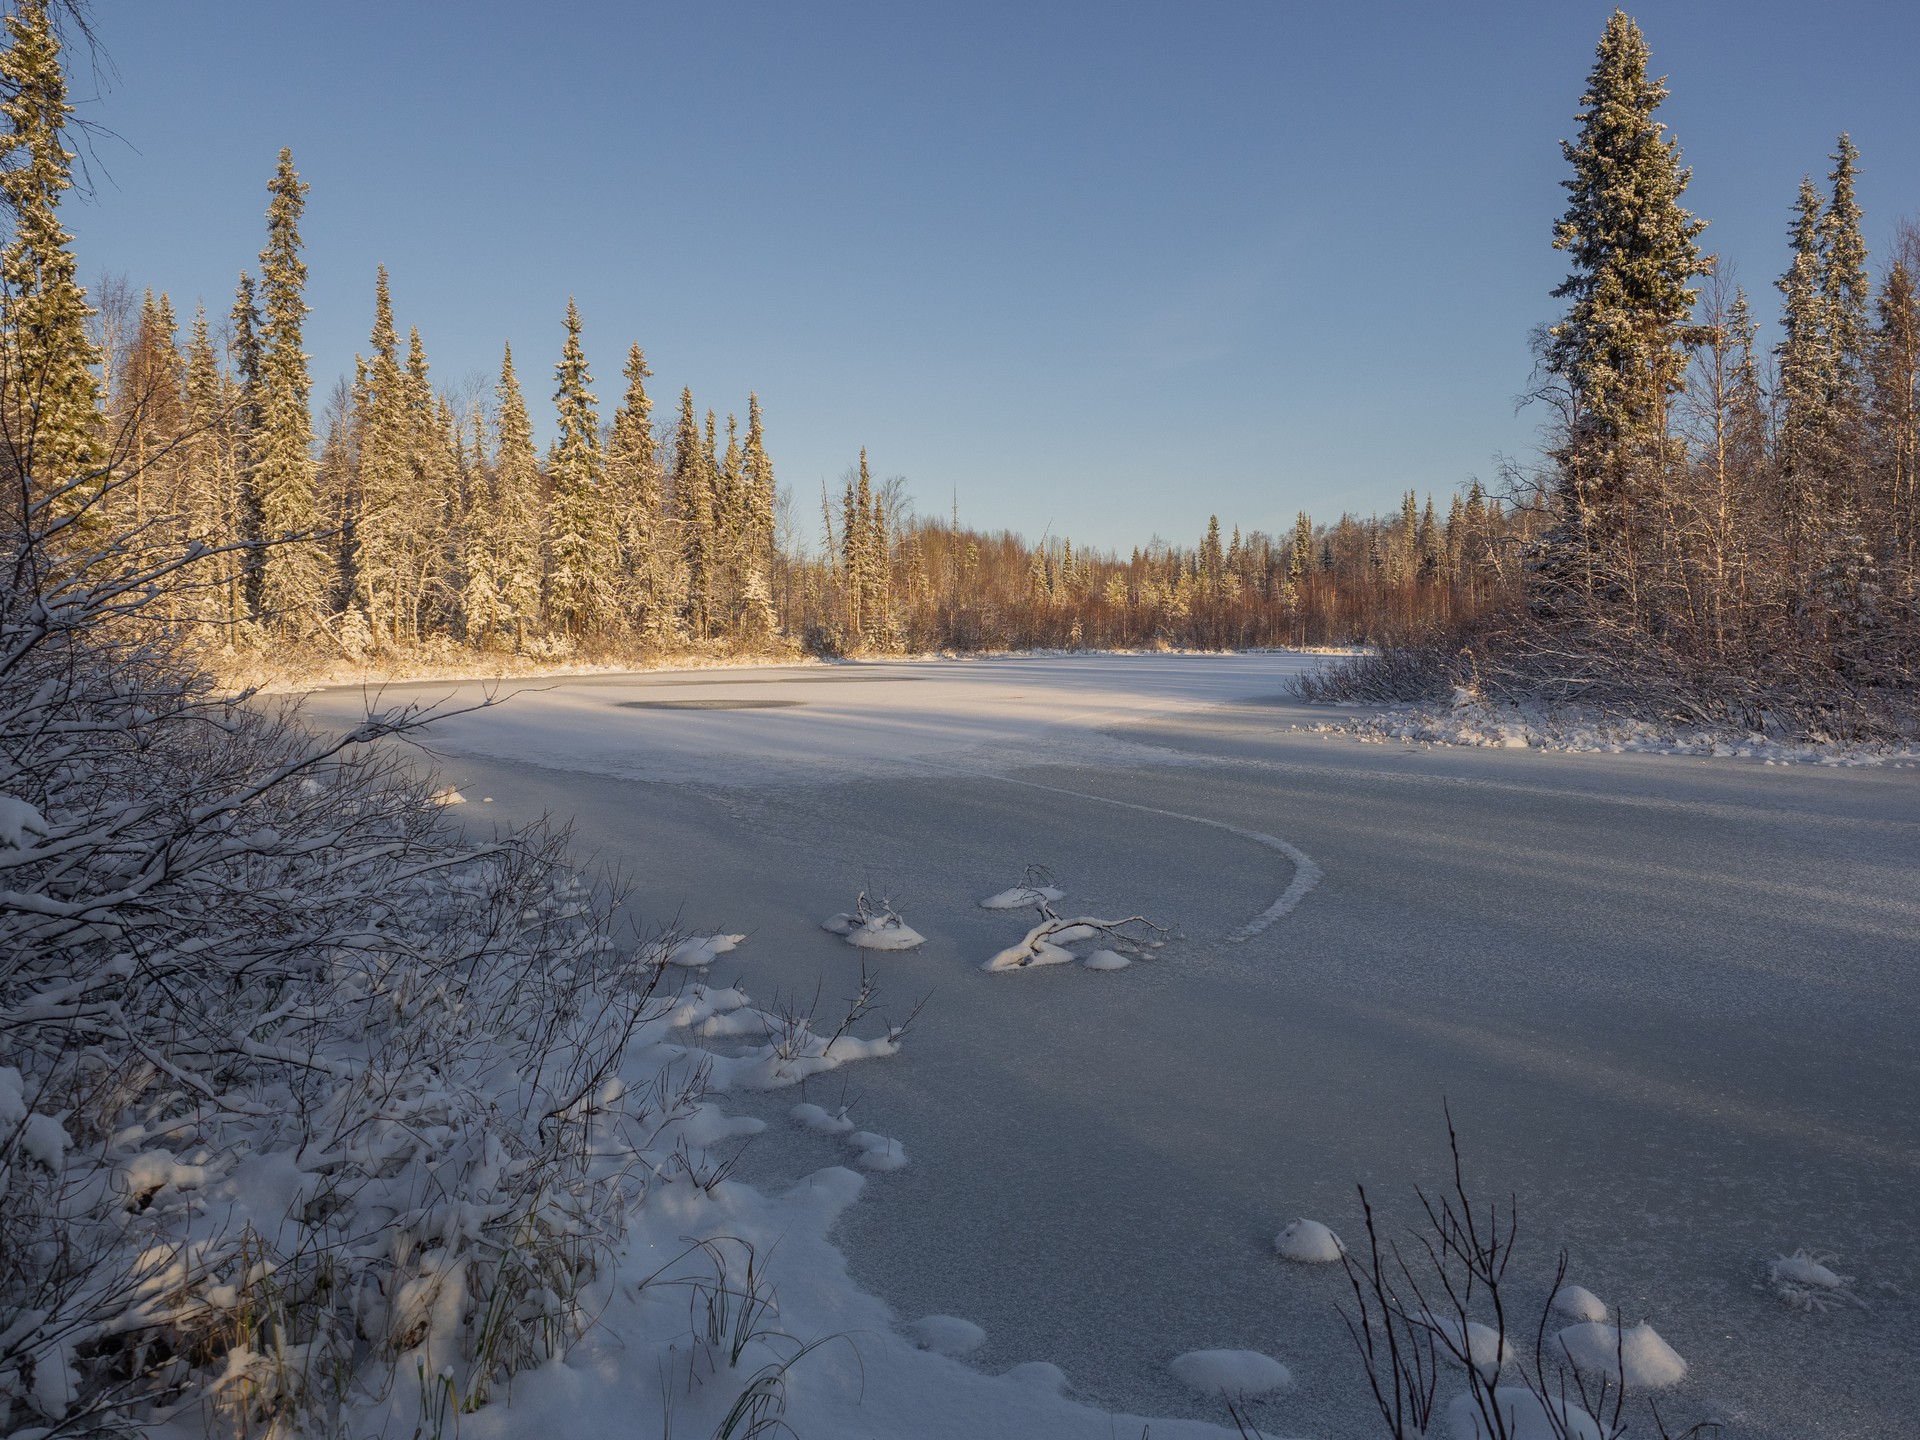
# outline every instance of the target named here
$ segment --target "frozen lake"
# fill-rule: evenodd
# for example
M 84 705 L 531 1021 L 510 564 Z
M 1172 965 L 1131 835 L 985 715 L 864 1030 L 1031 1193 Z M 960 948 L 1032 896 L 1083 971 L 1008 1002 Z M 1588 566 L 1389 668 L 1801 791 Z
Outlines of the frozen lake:
M 869 960 L 895 1015 L 931 996 L 900 1057 L 835 1073 L 806 1094 L 905 1144 L 913 1163 L 873 1181 L 840 1230 L 853 1274 L 905 1317 L 944 1312 L 985 1327 L 982 1369 L 1050 1360 L 1091 1403 L 1145 1413 L 1221 1417 L 1168 1378 L 1170 1358 L 1201 1347 L 1264 1350 L 1290 1364 L 1298 1385 L 1258 1411 L 1270 1432 L 1341 1440 L 1379 1433 L 1335 1305 L 1341 1273 L 1276 1260 L 1272 1235 L 1300 1215 L 1357 1235 L 1356 1181 L 1392 1220 L 1412 1220 L 1412 1186 L 1445 1180 L 1444 1096 L 1484 1197 L 1518 1196 L 1526 1261 L 1546 1284 L 1558 1245 L 1572 1252 L 1571 1278 L 1656 1328 L 1693 1366 L 1663 1412 L 1725 1421 L 1723 1436 L 1793 1440 L 1909 1434 L 1920 1405 L 1920 771 L 1767 766 L 1739 761 L 1377 746 L 1308 732 L 1328 715 L 1283 698 L 1301 656 L 1045 657 L 559 679 L 436 729 L 442 772 L 468 796 L 467 823 L 568 816 L 582 849 L 626 870 L 652 920 L 750 934 L 713 972 L 754 992 L 851 995 L 861 957 L 817 925 L 863 890 L 889 897 L 928 944 Z M 1067 966 L 997 975 L 976 968 L 1025 929 L 1024 916 L 977 908 L 1034 862 L 1051 867 L 1074 913 L 1145 914 L 1179 932 L 1160 957 L 1111 974 Z M 1790 1309 L 1767 1289 L 1767 1262 L 1799 1248 L 1837 1253 L 1860 1301 L 1823 1314 Z M 827 1141 L 775 1122 L 748 1150 L 742 1174 L 770 1187 L 845 1157 Z M 317 719 L 357 714 L 357 691 L 313 696 Z M 1298 903 L 1256 936 L 1232 938 L 1291 890 Z M 776 1121 L 800 1095 L 728 1099 Z M 479 687 L 429 684 L 388 694 L 472 699 Z

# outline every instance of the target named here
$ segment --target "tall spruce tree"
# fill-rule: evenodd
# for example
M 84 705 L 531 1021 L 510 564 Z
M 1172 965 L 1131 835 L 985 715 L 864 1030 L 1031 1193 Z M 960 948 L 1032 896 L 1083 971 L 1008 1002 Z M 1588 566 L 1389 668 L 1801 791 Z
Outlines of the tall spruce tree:
M 582 322 L 575 302 L 569 300 L 562 357 L 556 368 L 558 435 L 550 455 L 548 471 L 554 499 L 549 537 L 548 595 L 552 615 L 569 635 L 580 635 L 600 627 L 614 615 L 618 533 L 603 486 L 604 458 L 600 449 L 600 424 L 581 338 Z
M 65 150 L 62 137 L 70 114 L 59 40 L 45 0 L 21 0 L 4 19 L 9 43 L 0 54 L 0 194 L 13 231 L 0 256 L 0 425 L 13 469 L 28 478 L 37 497 L 65 489 L 76 506 L 97 489 L 106 455 L 100 432 L 99 354 L 86 329 L 92 312 L 79 282 L 71 237 L 61 225 L 57 207 L 71 184 L 72 152 Z
M 264 526 L 258 477 L 264 389 L 264 353 L 260 338 L 261 320 L 253 276 L 242 270 L 230 316 L 229 350 L 235 390 L 231 414 L 234 480 L 239 503 L 240 532 L 237 538 L 246 546 L 240 566 L 240 592 L 246 619 L 257 622 L 261 618 L 262 584 L 265 563 Z
M 1876 303 L 1877 321 L 1869 354 L 1873 421 L 1878 443 L 1878 525 L 1887 542 L 1888 558 L 1903 575 L 1909 603 L 1920 598 L 1920 282 L 1904 256 L 1890 267 Z
M 494 462 L 494 567 L 497 575 L 502 623 L 512 625 L 516 649 L 524 649 L 544 627 L 542 558 L 545 540 L 545 516 L 541 478 L 529 412 L 514 369 L 511 347 L 506 345 L 496 393 L 496 436 Z
M 1850 424 L 1862 418 L 1865 402 L 1865 376 L 1871 323 L 1869 315 L 1871 292 L 1860 207 L 1856 197 L 1859 153 L 1847 133 L 1840 134 L 1833 156 L 1828 203 L 1819 225 L 1820 261 L 1819 288 L 1833 361 L 1833 391 L 1829 403 L 1841 424 Z
M 1654 114 L 1669 92 L 1664 81 L 1648 76 L 1649 46 L 1635 22 L 1616 9 L 1605 28 L 1578 112 L 1579 136 L 1561 146 L 1574 175 L 1563 183 L 1571 200 L 1555 231 L 1554 245 L 1572 257 L 1572 273 L 1552 294 L 1571 303 L 1549 334 L 1544 363 L 1569 388 L 1572 424 L 1561 457 L 1562 549 L 1570 549 L 1589 586 L 1599 550 L 1631 555 L 1642 491 L 1659 484 L 1670 456 L 1667 429 L 1669 399 L 1681 386 L 1693 337 L 1688 318 L 1699 293 L 1688 282 L 1706 271 L 1697 241 L 1705 225 L 1680 204 L 1692 173 L 1681 165 L 1678 147 Z
M 686 624 L 696 638 L 705 638 L 710 623 L 714 562 L 712 477 L 689 386 L 683 388 L 675 430 L 672 499 L 681 529 L 681 551 L 687 583 Z
M 327 590 L 326 555 L 313 535 L 321 521 L 316 499 L 308 359 L 303 347 L 305 265 L 298 256 L 302 244 L 298 229 L 308 186 L 299 180 L 289 149 L 282 148 L 269 188 L 268 241 L 261 255 L 262 292 L 260 429 L 254 477 L 264 537 L 270 542 L 262 563 L 259 604 L 270 625 L 286 634 L 304 635 L 320 616 Z
M 1832 425 L 1830 401 L 1838 383 L 1824 288 L 1826 265 L 1823 251 L 1821 199 L 1810 175 L 1801 179 L 1789 233 L 1792 261 L 1777 285 L 1782 295 L 1781 319 L 1782 337 L 1776 349 L 1781 467 L 1789 480 L 1790 523 L 1805 523 L 1804 504 L 1791 496 L 1817 462 Z
M 652 402 L 644 383 L 652 376 L 640 345 L 632 344 L 623 373 L 627 388 L 612 420 L 607 442 L 607 483 L 618 524 L 625 609 L 634 633 L 650 645 L 665 645 L 674 633 L 673 557 L 667 553 L 663 479 L 652 426 Z
M 375 315 L 370 337 L 370 355 L 363 364 L 354 397 L 358 452 L 360 506 L 356 521 L 357 563 L 357 601 L 376 644 L 393 645 L 401 642 L 405 558 L 408 548 L 410 481 L 407 460 L 410 420 L 407 379 L 400 360 L 386 267 L 380 264 L 376 270 Z

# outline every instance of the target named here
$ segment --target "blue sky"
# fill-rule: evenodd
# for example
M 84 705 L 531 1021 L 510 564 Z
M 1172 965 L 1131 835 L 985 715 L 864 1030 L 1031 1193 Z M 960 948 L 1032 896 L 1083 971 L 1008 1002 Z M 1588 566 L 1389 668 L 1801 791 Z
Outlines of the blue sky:
M 507 340 L 542 421 L 568 295 L 578 296 L 603 409 L 611 412 L 628 343 L 646 347 L 663 407 L 686 385 L 723 415 L 760 391 L 777 471 L 808 511 L 865 444 L 880 475 L 907 474 L 922 509 L 945 511 L 956 491 L 963 521 L 1111 546 L 1198 535 L 1210 511 L 1250 529 L 1393 506 L 1403 488 L 1445 493 L 1533 444 L 1534 418 L 1513 408 L 1529 374 L 1528 329 L 1551 316 L 1563 264 L 1549 244 L 1572 113 L 1610 4 L 1565 0 L 1502 4 L 570 4 L 96 0 L 97 27 L 118 72 L 84 110 L 125 140 L 97 146 L 95 196 L 68 208 L 88 279 L 110 270 L 221 314 L 263 242 L 264 184 L 283 143 L 308 181 L 309 349 L 320 394 L 366 345 L 375 264 L 389 266 L 400 326 L 419 326 L 438 382 L 491 379 Z M 1920 6 L 1753 2 L 1632 7 L 1675 91 L 1664 112 L 1696 171 L 1689 201 L 1768 316 L 1794 187 L 1848 128 L 1863 152 L 1862 199 L 1876 252 L 1901 214 L 1920 214 L 1920 132 L 1912 113 Z

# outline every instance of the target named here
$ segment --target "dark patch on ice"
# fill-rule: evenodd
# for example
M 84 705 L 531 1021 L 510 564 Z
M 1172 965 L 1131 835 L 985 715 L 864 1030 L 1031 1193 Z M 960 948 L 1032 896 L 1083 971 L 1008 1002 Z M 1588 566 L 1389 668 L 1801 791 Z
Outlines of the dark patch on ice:
M 618 707 L 628 708 L 710 711 L 792 708 L 804 705 L 803 701 L 774 699 L 718 699 L 644 700 L 614 701 Z
M 860 673 L 841 670 L 824 670 L 774 675 L 756 675 L 724 674 L 683 678 L 635 680 L 632 676 L 613 677 L 620 683 L 640 683 L 655 687 L 701 685 L 737 685 L 748 686 L 776 684 L 869 683 L 922 682 L 932 677 L 918 674 L 876 673 Z M 571 676 L 566 683 L 574 683 Z

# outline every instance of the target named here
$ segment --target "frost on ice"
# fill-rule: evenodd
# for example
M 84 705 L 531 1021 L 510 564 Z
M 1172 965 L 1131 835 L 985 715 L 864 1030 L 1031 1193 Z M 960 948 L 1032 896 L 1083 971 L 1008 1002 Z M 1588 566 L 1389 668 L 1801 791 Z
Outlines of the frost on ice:
M 1774 1294 L 1793 1308 L 1809 1311 L 1826 1311 L 1843 1304 L 1866 1307 L 1850 1289 L 1854 1277 L 1837 1274 L 1830 1266 L 1839 1258 L 1831 1253 L 1800 1249 L 1789 1255 L 1777 1257 L 1768 1267 L 1770 1284 Z
M 1275 1238 L 1275 1250 L 1283 1258 L 1300 1263 L 1330 1263 L 1339 1261 L 1345 1253 L 1344 1245 L 1336 1234 L 1322 1222 L 1301 1218 L 1292 1223 Z
M 1556 1395 L 1545 1400 L 1523 1386 L 1496 1387 L 1485 1402 L 1466 1392 L 1455 1396 L 1444 1410 L 1449 1440 L 1568 1440 L 1612 1440 L 1612 1433 L 1603 1429 L 1584 1408 Z M 1482 1411 L 1482 1405 L 1498 1419 L 1492 1426 Z

